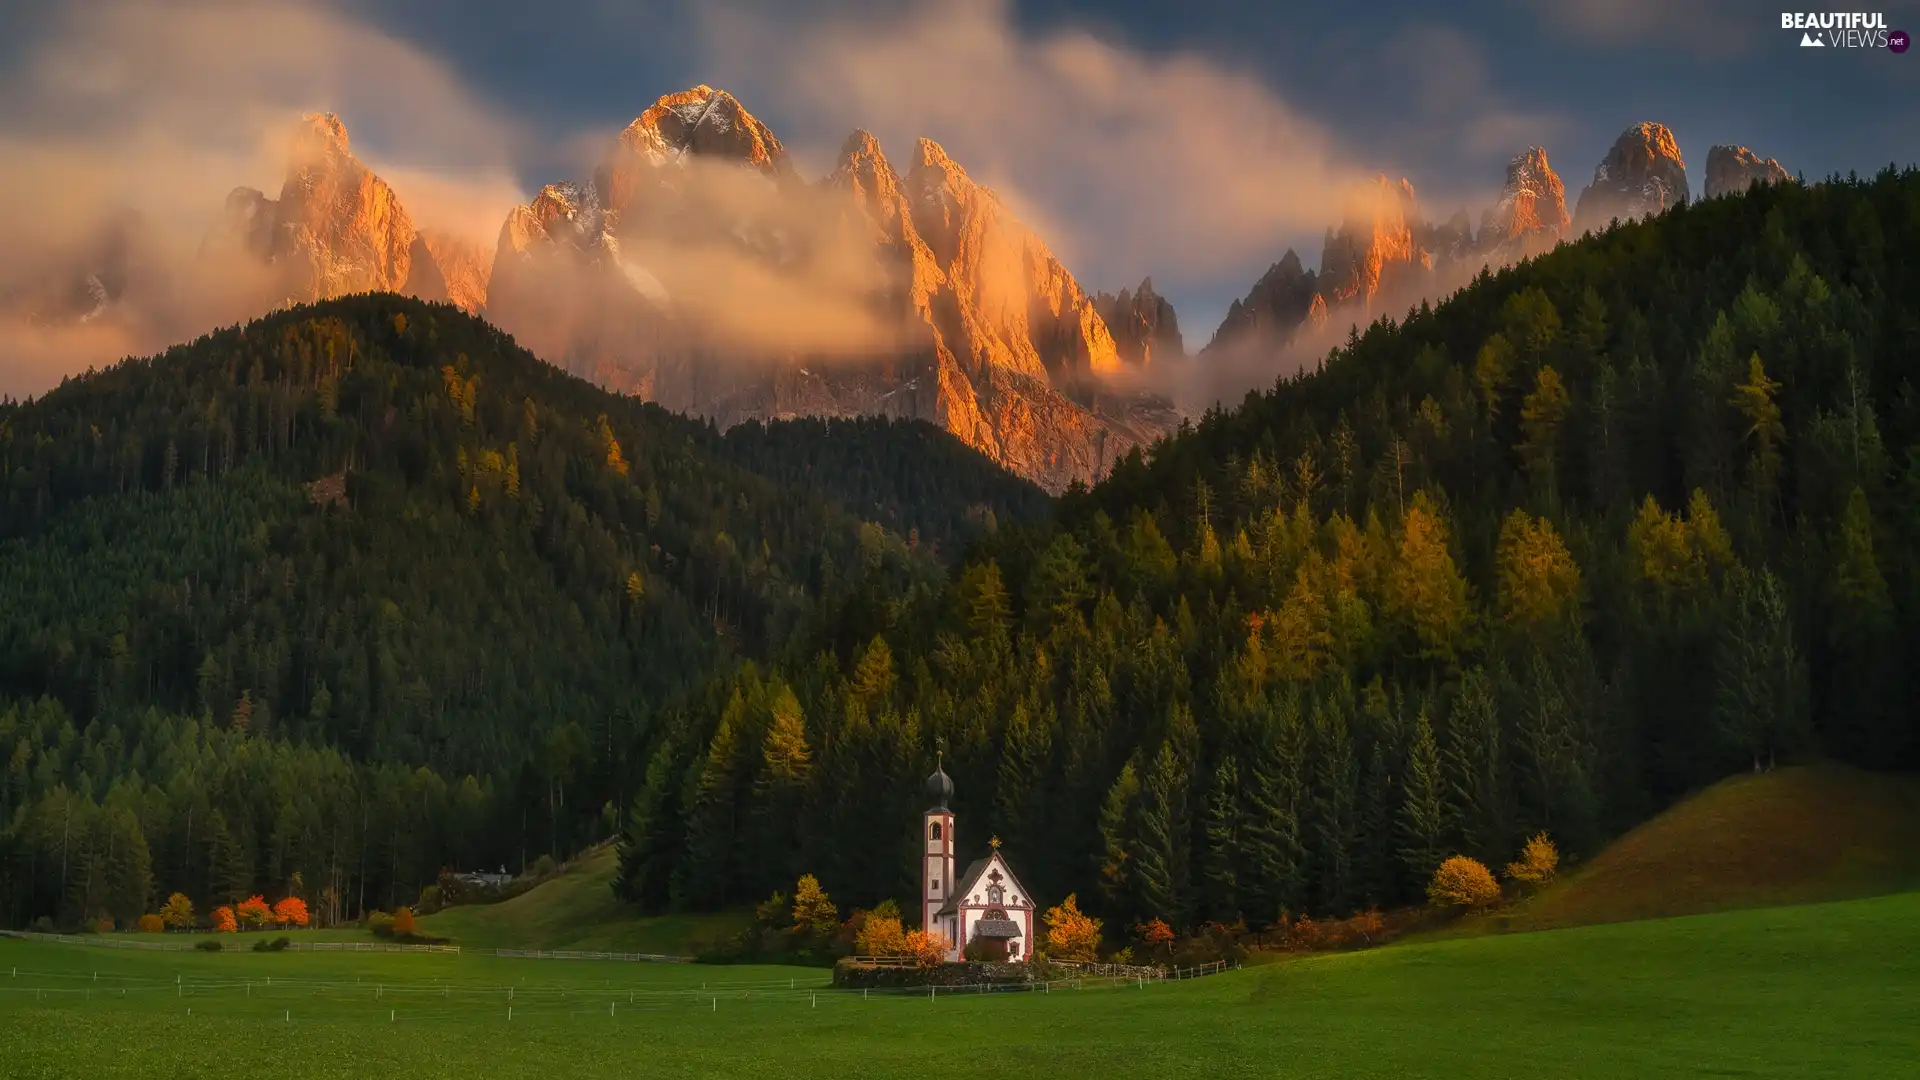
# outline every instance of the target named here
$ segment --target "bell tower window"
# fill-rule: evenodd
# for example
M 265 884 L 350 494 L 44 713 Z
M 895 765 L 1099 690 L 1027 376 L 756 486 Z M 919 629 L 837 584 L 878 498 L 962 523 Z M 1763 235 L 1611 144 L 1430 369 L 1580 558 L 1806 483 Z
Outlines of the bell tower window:
M 942 838 L 942 825 L 938 822 L 933 822 L 930 827 L 930 839 L 937 841 Z

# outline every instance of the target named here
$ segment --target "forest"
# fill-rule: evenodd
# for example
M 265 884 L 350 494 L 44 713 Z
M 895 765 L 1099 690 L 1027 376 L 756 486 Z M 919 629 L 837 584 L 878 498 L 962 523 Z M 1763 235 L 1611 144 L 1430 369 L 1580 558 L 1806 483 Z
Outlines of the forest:
M 444 868 L 521 867 L 615 833 L 644 762 L 631 761 L 658 709 L 749 658 L 772 660 L 819 613 L 861 624 L 888 597 L 942 579 L 935 552 L 957 555 L 975 534 L 1049 513 L 1044 494 L 925 425 L 874 422 L 733 433 L 597 390 L 540 362 L 493 328 L 450 307 L 369 295 L 292 310 L 67 383 L 37 401 L 0 404 L 0 923 L 131 921 L 175 890 L 209 908 L 260 893 L 280 897 L 299 873 L 323 922 L 409 901 Z M 824 465 L 810 481 L 781 471 L 817 455 Z M 918 451 L 931 467 L 906 475 L 897 462 Z
M 849 907 L 916 896 L 917 821 L 937 751 L 954 781 L 963 861 L 995 837 L 1045 905 L 1072 894 L 1110 925 L 1274 922 L 1415 901 L 1435 866 L 1456 852 L 1499 866 L 1542 830 L 1575 860 L 1678 797 L 1726 774 L 1816 755 L 1890 768 L 1920 764 L 1911 670 L 1920 610 L 1920 319 L 1920 173 L 1890 171 L 1705 201 L 1589 237 L 1354 335 L 1316 367 L 1221 409 L 1054 503 L 923 424 L 807 421 L 728 431 L 588 387 L 452 308 L 375 295 L 289 310 L 0 408 L 0 922 L 130 920 L 176 890 L 205 907 L 301 888 L 320 923 L 409 902 L 443 868 L 522 867 L 618 834 L 621 896 L 646 912 L 748 905 L 810 874 Z
M 1456 852 L 1501 866 L 1542 830 L 1575 860 L 1690 790 L 1732 773 L 1821 754 L 1880 768 L 1920 765 L 1913 683 L 1920 599 L 1920 311 L 1920 173 L 1889 171 L 1688 204 L 1480 278 L 1454 297 L 1357 331 L 1321 363 L 1122 462 L 1098 488 L 1067 493 L 1052 520 L 984 535 L 943 582 L 916 581 L 888 619 L 814 637 L 828 648 L 723 673 L 652 727 L 632 758 L 646 764 L 624 828 L 620 894 L 648 910 L 745 904 L 811 872 L 845 904 L 917 896 L 916 823 L 937 748 L 955 784 L 961 860 L 979 855 L 992 835 L 1045 903 L 1074 892 L 1110 925 L 1251 925 L 1416 902 L 1437 864 Z

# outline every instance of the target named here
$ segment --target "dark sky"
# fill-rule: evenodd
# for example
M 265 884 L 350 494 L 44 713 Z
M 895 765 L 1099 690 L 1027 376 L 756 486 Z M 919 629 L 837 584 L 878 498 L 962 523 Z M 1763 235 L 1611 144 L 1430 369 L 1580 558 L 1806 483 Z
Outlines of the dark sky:
M 991 138 L 998 108 L 1046 113 L 1056 103 L 993 93 L 1033 59 L 1015 49 L 1008 69 L 987 69 L 939 88 L 960 105 L 926 110 L 912 104 L 869 118 L 886 93 L 841 101 L 829 87 L 861 72 L 789 70 L 773 75 L 782 40 L 827 24 L 859 28 L 934 8 L 978 7 L 1015 42 L 1096 41 L 1105 55 L 1158 71 L 1196 65 L 1251 84 L 1326 137 L 1314 159 L 1411 178 L 1437 216 L 1491 195 L 1507 159 L 1533 142 L 1546 146 L 1567 187 L 1569 207 L 1614 137 L 1632 123 L 1656 119 L 1675 130 L 1697 193 L 1709 144 L 1739 142 L 1810 177 L 1915 160 L 1920 142 L 1920 51 L 1897 55 L 1883 49 L 1801 49 L 1799 32 L 1780 29 L 1779 4 L 1722 0 L 1495 0 L 1290 4 L 1244 0 L 847 0 L 825 3 L 755 0 L 577 0 L 547 5 L 520 0 L 315 0 L 333 14 L 374 28 L 448 67 L 476 100 L 545 137 L 518 142 L 510 167 L 525 190 L 579 174 L 587 154 L 659 95 L 700 82 L 731 88 L 791 145 L 809 172 L 825 169 L 837 142 L 854 123 L 874 127 L 897 158 L 912 134 L 940 138 L 962 163 L 1018 196 L 1089 288 L 1117 288 L 1148 272 L 1178 304 L 1191 346 L 1204 342 L 1228 302 L 1291 243 L 1315 264 L 1322 207 L 1255 218 L 1210 260 L 1204 229 L 1184 251 L 1152 228 L 1173 204 L 1209 199 L 1214 183 L 1204 170 L 1235 161 L 1231 153 L 1128 187 L 1129 160 L 1045 152 L 1046 123 L 1020 117 L 1020 143 L 996 158 Z M 29 62 L 58 18 L 83 23 L 91 4 L 0 3 L 0 76 Z M 399 99 L 348 116 L 358 146 L 392 158 L 408 154 L 384 124 L 409 108 Z M 1133 113 L 1207 110 L 1208 100 L 1135 96 L 1113 86 L 1112 95 Z M 1920 2 L 1886 9 L 1890 28 L 1920 29 Z M 1269 147 L 1247 167 L 1285 171 L 1286 154 Z M 952 44 L 936 30 L 915 46 L 928 55 Z M 1298 199 L 1294 182 L 1275 176 L 1275 200 Z M 1079 124 L 1084 113 L 1061 109 L 1057 124 Z M 860 69 L 858 52 L 825 67 Z

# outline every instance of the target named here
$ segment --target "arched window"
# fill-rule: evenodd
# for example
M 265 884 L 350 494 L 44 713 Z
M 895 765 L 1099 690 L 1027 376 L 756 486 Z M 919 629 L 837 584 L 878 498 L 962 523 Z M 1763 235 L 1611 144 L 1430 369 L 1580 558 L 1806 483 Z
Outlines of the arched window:
M 937 841 L 942 838 L 942 828 L 940 822 L 933 822 L 930 827 L 930 839 Z

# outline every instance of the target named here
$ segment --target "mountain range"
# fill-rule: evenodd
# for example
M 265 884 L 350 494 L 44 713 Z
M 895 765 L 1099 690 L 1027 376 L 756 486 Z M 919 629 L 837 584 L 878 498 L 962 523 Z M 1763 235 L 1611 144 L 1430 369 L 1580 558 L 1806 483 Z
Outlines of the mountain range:
M 702 85 L 660 98 L 610 141 L 590 177 L 550 184 L 507 216 L 491 249 L 417 225 L 395 190 L 354 155 L 345 125 L 330 113 L 301 117 L 277 199 L 248 186 L 231 190 L 200 248 L 203 259 L 230 259 L 254 270 L 245 301 L 252 311 L 357 292 L 399 291 L 482 314 L 550 362 L 602 385 L 729 426 L 748 421 L 871 415 L 928 420 L 1051 492 L 1102 477 L 1119 457 L 1174 430 L 1182 416 L 1171 399 L 1138 388 L 1166 384 L 1188 357 L 1175 309 L 1147 280 L 1116 294 L 1088 291 L 1032 228 L 932 140 L 919 139 L 899 170 L 868 131 L 852 132 L 826 176 L 804 180 L 776 134 L 729 93 Z M 1352 187 L 1338 224 L 1327 229 L 1316 270 L 1289 248 L 1229 311 L 1198 357 L 1240 353 L 1273 367 L 1278 349 L 1327 343 L 1347 327 L 1458 289 L 1482 270 L 1535 256 L 1581 233 L 1660 212 L 1690 194 L 1679 146 L 1666 126 L 1642 122 L 1620 135 L 1569 212 L 1564 185 L 1537 145 L 1510 160 L 1499 199 L 1474 223 L 1464 208 L 1440 222 L 1423 217 L 1411 181 L 1378 176 Z M 139 288 L 138 220 L 120 222 L 52 286 L 14 302 L 44 321 L 95 321 Z M 1784 168 L 1739 146 L 1712 147 L 1704 189 L 1708 197 L 1788 178 Z

